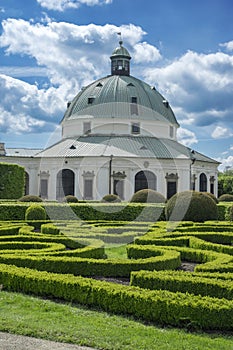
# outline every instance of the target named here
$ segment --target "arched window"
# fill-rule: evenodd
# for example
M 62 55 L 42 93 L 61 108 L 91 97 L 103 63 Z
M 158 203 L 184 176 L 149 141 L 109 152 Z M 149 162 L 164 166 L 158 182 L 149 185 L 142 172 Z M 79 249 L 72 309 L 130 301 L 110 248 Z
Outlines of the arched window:
M 75 180 L 74 182 L 75 176 L 73 171 L 69 169 L 63 169 L 59 171 L 57 175 L 56 192 L 56 197 L 57 199 L 61 199 L 66 196 L 69 195 L 74 195 L 74 186 Z
M 201 173 L 199 179 L 199 191 L 202 192 L 207 192 L 207 176 L 203 173 Z
M 135 176 L 135 192 L 136 192 L 142 189 L 151 189 L 156 190 L 156 175 L 150 171 L 149 171 L 145 170 L 147 171 L 142 171 L 138 172 Z

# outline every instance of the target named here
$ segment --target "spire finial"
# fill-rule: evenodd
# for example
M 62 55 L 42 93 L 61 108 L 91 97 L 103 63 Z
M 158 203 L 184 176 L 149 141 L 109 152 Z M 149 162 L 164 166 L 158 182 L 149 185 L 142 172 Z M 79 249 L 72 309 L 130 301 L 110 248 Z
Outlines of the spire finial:
M 123 42 L 121 34 L 121 32 L 118 32 L 117 34 L 119 37 L 119 43 L 121 47 L 123 43 Z

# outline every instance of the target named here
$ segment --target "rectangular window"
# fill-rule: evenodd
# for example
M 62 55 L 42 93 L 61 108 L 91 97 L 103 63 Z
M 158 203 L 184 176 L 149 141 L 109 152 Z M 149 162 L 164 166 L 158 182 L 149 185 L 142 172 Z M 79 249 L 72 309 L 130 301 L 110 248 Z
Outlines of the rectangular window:
M 131 126 L 131 133 L 134 134 L 140 134 L 140 123 L 133 123 Z
M 91 179 L 85 179 L 84 182 L 84 198 L 87 199 L 92 199 L 93 197 L 93 180 Z
M 48 196 L 48 180 L 46 179 L 41 179 L 40 184 L 40 194 L 42 198 L 47 198 Z
M 122 70 L 123 68 L 123 61 L 122 60 L 118 60 L 117 62 L 118 70 Z
M 83 125 L 83 133 L 85 134 L 89 134 L 91 131 L 91 122 L 84 122 Z
M 94 102 L 95 98 L 93 97 L 89 97 L 88 100 L 88 104 L 92 104 Z
M 124 199 L 124 181 L 122 180 L 116 180 L 115 178 L 113 186 L 114 187 L 113 191 L 115 195 L 117 195 L 122 199 Z
M 137 97 L 131 97 L 131 103 L 137 103 Z
M 170 126 L 170 137 L 173 138 L 174 136 L 174 130 L 173 126 Z

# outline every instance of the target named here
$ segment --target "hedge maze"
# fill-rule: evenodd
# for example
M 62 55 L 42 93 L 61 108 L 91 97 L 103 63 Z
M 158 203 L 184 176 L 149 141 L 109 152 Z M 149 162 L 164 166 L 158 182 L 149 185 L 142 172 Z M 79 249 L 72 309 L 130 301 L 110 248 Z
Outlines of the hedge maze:
M 217 221 L 201 223 L 185 222 L 174 225 L 164 222 L 147 222 L 105 221 L 58 220 L 54 223 L 49 222 L 39 223 L 40 229 L 35 229 L 38 225 L 28 224 L 24 221 L 0 221 L 0 282 L 4 290 L 21 292 L 46 297 L 50 297 L 100 308 L 109 312 L 133 316 L 140 319 L 158 324 L 206 330 L 233 331 L 233 225 L 229 222 Z M 111 248 L 117 249 L 123 247 L 128 254 L 117 258 L 109 258 L 107 254 Z M 118 283 L 123 278 L 129 282 L 125 284 Z M 184 262 L 191 268 L 184 270 Z

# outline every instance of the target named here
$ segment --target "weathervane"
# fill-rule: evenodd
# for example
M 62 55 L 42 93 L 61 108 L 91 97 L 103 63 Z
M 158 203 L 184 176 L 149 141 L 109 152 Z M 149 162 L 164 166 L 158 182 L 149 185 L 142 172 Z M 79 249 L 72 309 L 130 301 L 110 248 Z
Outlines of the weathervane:
M 119 41 L 120 47 L 123 43 L 121 32 L 117 32 L 117 34 L 119 37 Z

